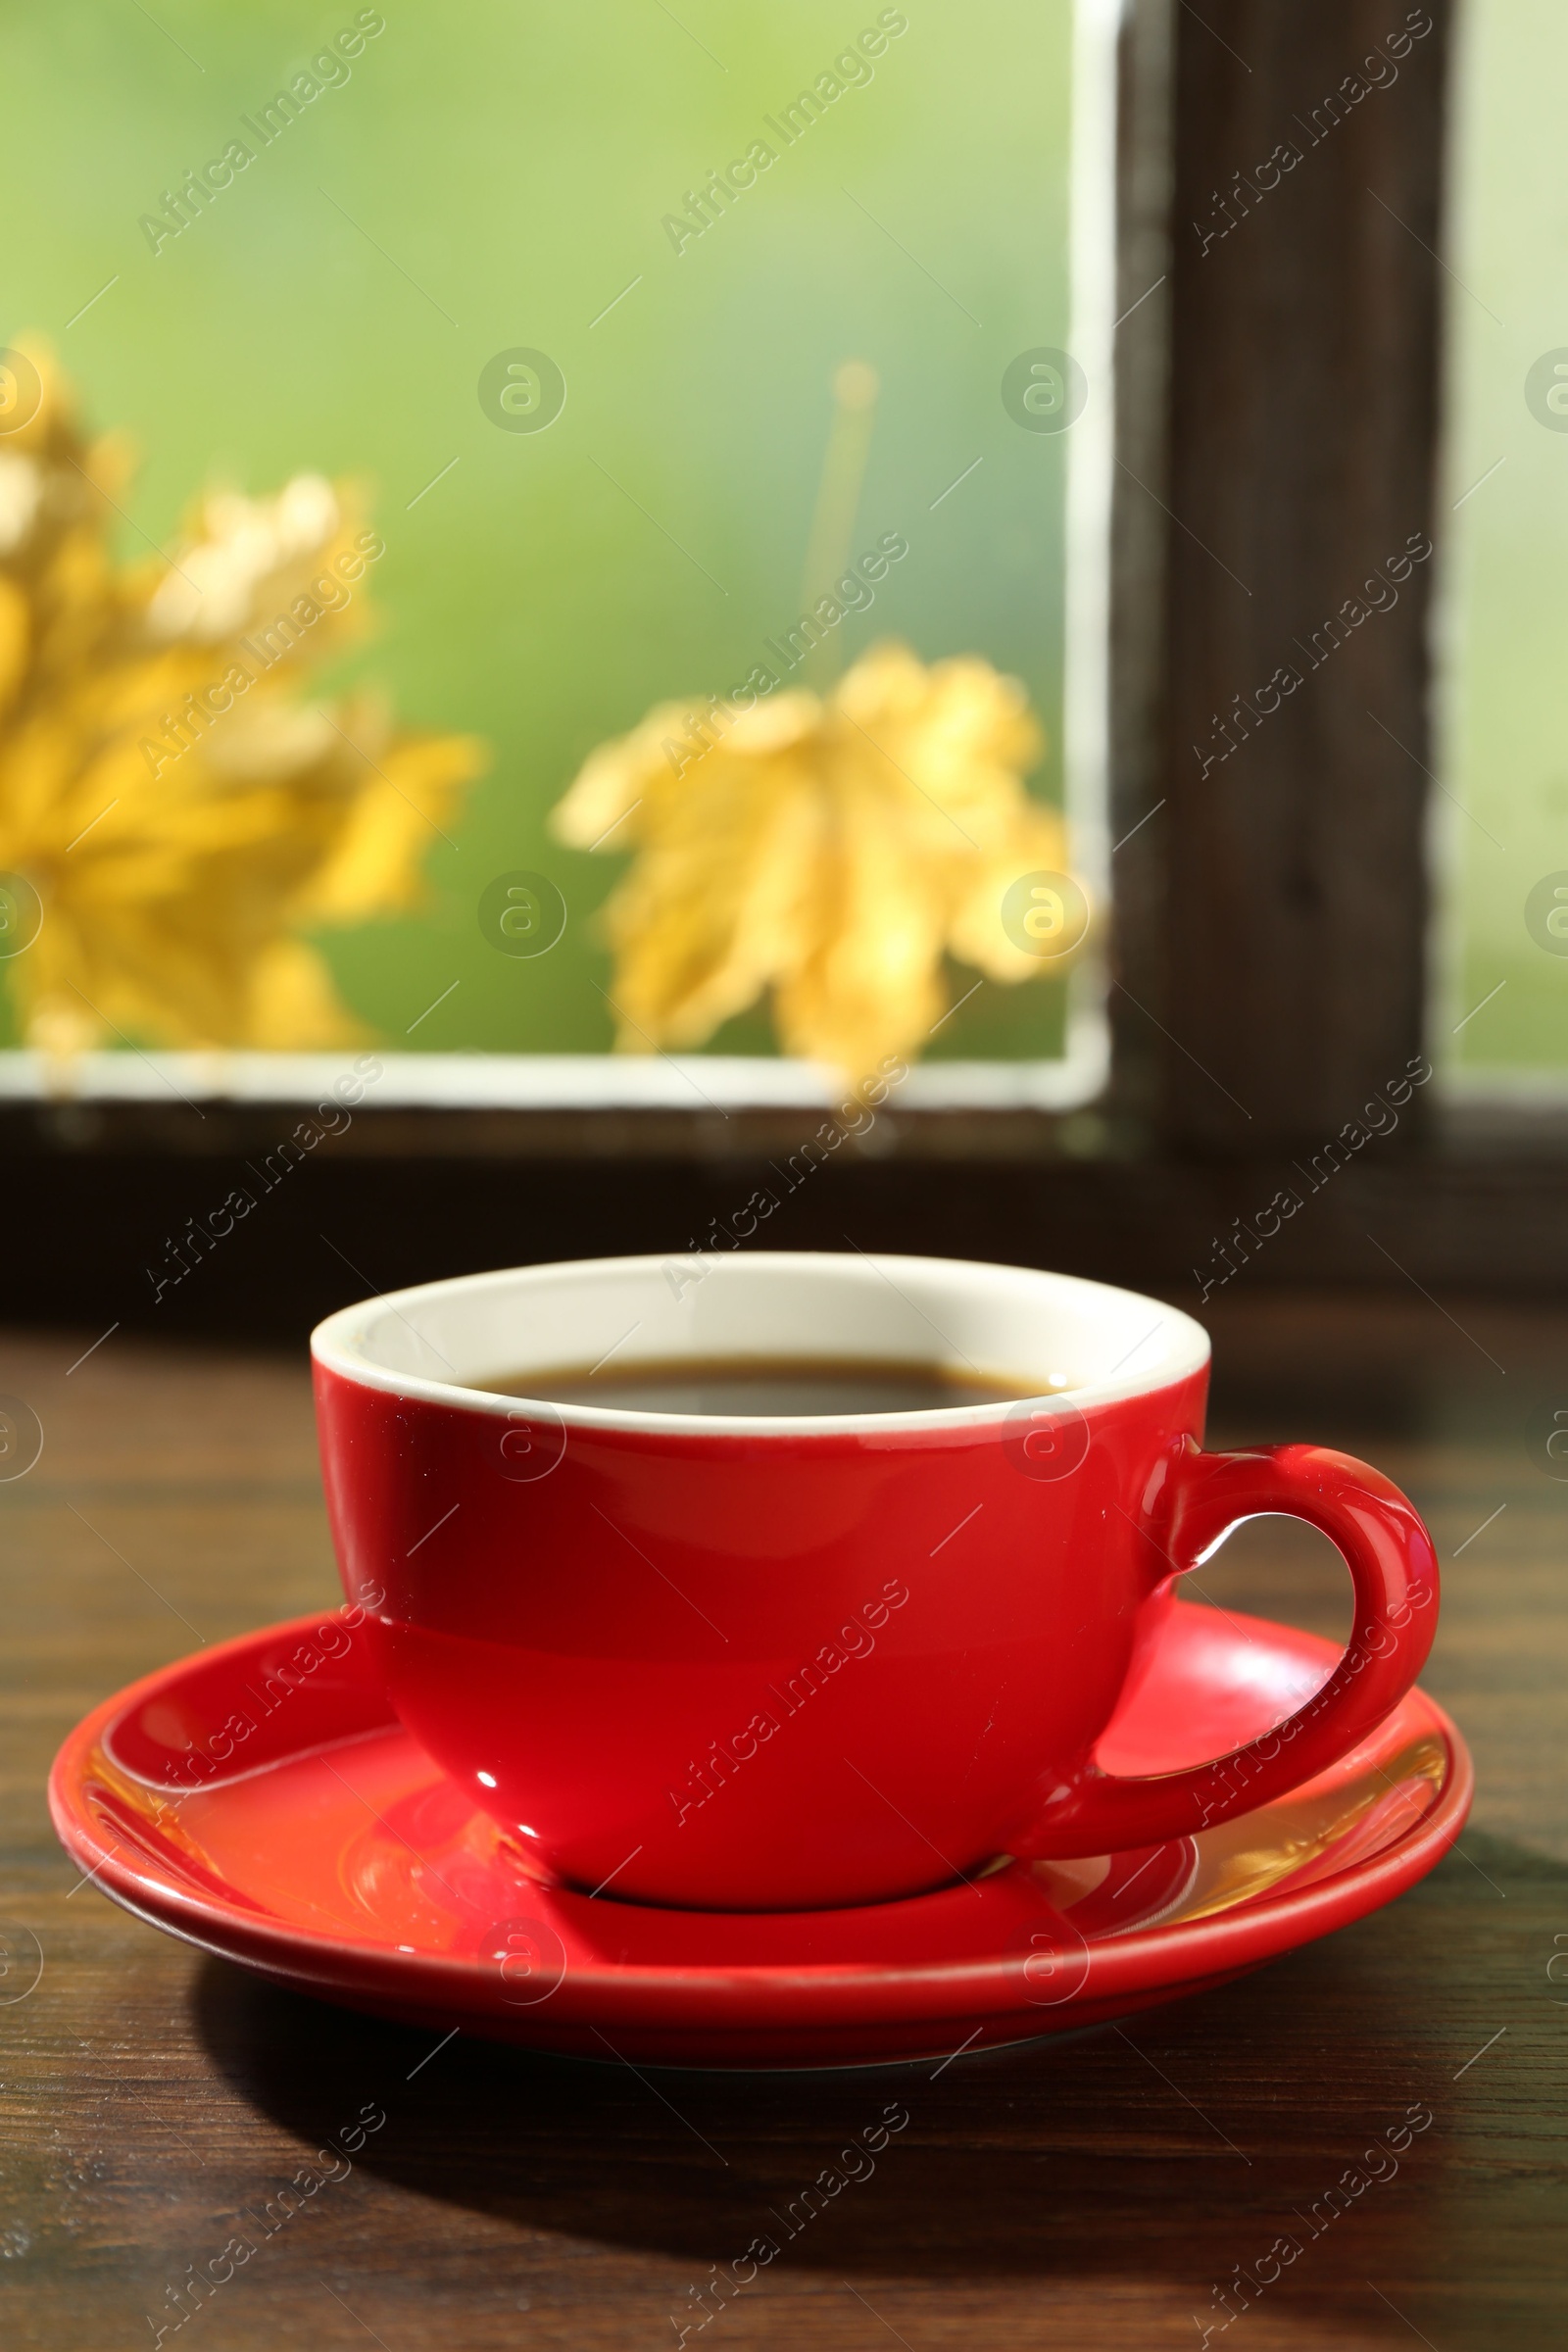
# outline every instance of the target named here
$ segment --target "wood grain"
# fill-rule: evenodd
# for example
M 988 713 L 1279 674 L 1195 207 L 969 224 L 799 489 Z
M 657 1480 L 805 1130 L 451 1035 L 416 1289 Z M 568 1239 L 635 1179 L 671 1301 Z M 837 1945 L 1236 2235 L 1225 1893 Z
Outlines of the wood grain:
M 357 1295 L 516 1262 L 721 1246 L 756 1188 L 770 1188 L 780 1206 L 757 1235 L 765 1247 L 997 1256 L 1199 1300 L 1202 1280 L 1224 1272 L 1216 1248 L 1239 1220 L 1250 1230 L 1282 1188 L 1303 1204 L 1261 1249 L 1250 1239 L 1243 1288 L 1328 1284 L 1438 1293 L 1469 1289 L 1568 1297 L 1568 1138 L 1560 1118 L 1543 1118 L 1538 1136 L 1440 1106 L 1443 1134 L 1412 1145 L 1407 1125 L 1371 1139 L 1329 1180 L 1324 1150 L 1358 1105 L 1351 1100 L 1294 1157 L 1158 1156 L 1107 1146 L 1108 1123 L 1090 1112 L 1049 1134 L 991 1136 L 985 1160 L 935 1157 L 930 1135 L 875 1131 L 876 1152 L 849 1144 L 790 1192 L 780 1146 L 755 1137 L 705 1155 L 690 1137 L 681 1152 L 540 1156 L 522 1145 L 466 1160 L 430 1134 L 414 1157 L 380 1153 L 359 1124 L 266 1199 L 160 1296 L 153 1276 L 170 1272 L 170 1245 L 248 1181 L 242 1142 L 231 1135 L 218 1153 L 31 1150 L 0 1117 L 0 1152 L 11 1230 L 27 1238 L 7 1265 L 5 1299 L 11 1320 L 83 1324 L 83 1347 L 110 1328 L 224 1336 L 235 1331 L 298 1347 L 317 1321 Z
M 1363 585 L 1412 542 L 1431 546 L 1440 366 L 1440 204 L 1448 5 L 1408 12 L 1429 29 L 1411 39 L 1404 9 L 1376 0 L 1283 8 L 1274 0 L 1218 0 L 1178 14 L 1172 213 L 1166 807 L 1126 877 L 1145 876 L 1149 906 L 1123 894 L 1117 914 L 1142 969 L 1149 956 L 1139 926 L 1152 921 L 1164 957 L 1159 1000 L 1169 1136 L 1249 1152 L 1335 1128 L 1419 1047 L 1424 994 L 1427 615 L 1435 560 L 1420 561 L 1384 588 Z M 1129 1040 L 1142 1016 L 1122 1006 Z
M 1568 1317 L 1449 1302 L 1345 1302 L 1241 1297 L 1215 1318 L 1219 1370 L 1212 1441 L 1314 1437 L 1366 1454 L 1406 1485 L 1428 1514 L 1446 1566 L 1446 1609 L 1428 1680 L 1475 1743 L 1481 1794 L 1462 1851 L 1394 1908 L 1232 1987 L 1075 2042 L 888 2073 L 730 2079 L 537 2062 L 459 2037 L 447 2046 L 269 1987 L 142 1925 L 76 1881 L 48 1833 L 41 1787 L 49 1755 L 75 1716 L 112 1688 L 193 1645 L 325 1600 L 333 1591 L 302 1359 L 113 1340 L 66 1376 L 89 1337 L 12 1337 L 0 1345 L 0 1388 L 26 1396 L 46 1428 L 38 1467 L 0 1489 L 8 1700 L 0 1748 L 8 1966 L 0 1989 L 0 2288 L 5 2345 L 97 2352 L 153 2342 L 147 2317 L 368 2100 L 388 2118 L 351 2172 L 285 2226 L 170 2341 L 238 2352 L 278 2346 L 626 2351 L 673 2343 L 701 2285 L 892 2099 L 911 2118 L 865 2179 L 688 2344 L 757 2347 L 1182 2347 L 1222 2317 L 1212 2293 L 1291 2230 L 1303 2253 L 1234 2326 L 1254 2352 L 1432 2344 L 1441 2352 L 1534 2350 L 1556 2333 L 1568 2285 L 1562 2060 L 1568 1877 L 1561 1760 L 1568 1615 L 1561 1566 L 1568 1492 L 1532 1452 L 1533 1414 L 1568 1389 Z M 1334 1630 L 1344 1624 L 1343 1575 L 1304 1530 L 1258 1522 L 1202 1573 L 1206 1596 Z M 1392 2177 L 1312 2236 L 1301 2216 L 1414 2104 L 1434 2114 Z

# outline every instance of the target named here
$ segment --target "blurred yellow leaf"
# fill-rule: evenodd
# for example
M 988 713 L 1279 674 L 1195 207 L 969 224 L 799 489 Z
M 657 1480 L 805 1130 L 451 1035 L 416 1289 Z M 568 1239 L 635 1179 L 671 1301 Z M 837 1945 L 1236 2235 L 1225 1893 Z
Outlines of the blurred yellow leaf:
M 218 491 L 199 501 L 172 558 L 117 570 L 108 536 L 130 465 L 122 443 L 82 439 L 70 391 L 44 346 L 23 340 L 43 386 L 36 412 L 0 441 L 0 870 L 23 874 L 42 900 L 42 929 L 6 967 L 27 1041 L 62 1054 L 123 1037 L 186 1046 L 322 1047 L 360 1037 L 318 954 L 295 934 L 302 922 L 355 922 L 418 904 L 423 860 L 484 760 L 474 741 L 399 733 L 369 699 L 301 700 L 310 672 L 363 636 L 368 624 L 367 573 L 385 550 L 346 487 L 300 474 L 270 500 Z
M 769 989 L 782 1047 L 859 1077 L 889 1054 L 918 1054 L 949 1004 L 943 961 L 949 953 L 1005 983 L 1063 968 L 1010 935 L 1002 915 L 1005 892 L 1024 875 L 1062 870 L 1067 850 L 1061 817 L 1029 795 L 1022 781 L 1044 747 L 1022 686 L 974 657 L 923 664 L 906 648 L 889 642 L 869 650 L 825 698 L 798 689 L 777 692 L 747 710 L 697 720 L 681 703 L 659 705 L 629 735 L 595 750 L 553 816 L 557 837 L 574 847 L 637 851 L 634 864 L 604 909 L 625 1050 L 697 1045 Z

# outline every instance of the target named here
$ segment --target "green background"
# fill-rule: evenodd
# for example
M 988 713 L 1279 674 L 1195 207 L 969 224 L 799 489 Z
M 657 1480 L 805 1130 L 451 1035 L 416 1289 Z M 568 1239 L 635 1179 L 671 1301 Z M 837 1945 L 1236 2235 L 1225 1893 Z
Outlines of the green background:
M 924 658 L 976 651 L 1028 682 L 1051 742 L 1034 789 L 1059 799 L 1064 437 L 1021 432 L 1001 408 L 1000 377 L 1020 348 L 1065 344 L 1070 0 L 989 0 L 985 10 L 909 6 L 908 28 L 715 225 L 677 256 L 660 222 L 712 168 L 739 154 L 879 11 L 852 0 L 792 0 L 788 10 L 693 0 L 596 0 L 592 9 L 505 5 L 384 9 L 385 29 L 190 226 L 153 255 L 137 220 L 223 145 L 357 10 L 157 0 L 155 18 L 118 0 L 0 13 L 0 115 L 12 199 L 4 332 L 49 333 L 97 425 L 127 427 L 144 456 L 129 514 L 163 547 L 204 482 L 267 492 L 303 467 L 368 478 L 388 551 L 372 577 L 385 627 L 345 671 L 385 681 L 404 723 L 482 734 L 495 756 L 448 848 L 433 840 L 427 913 L 321 940 L 347 1001 L 394 1043 L 443 989 L 462 983 L 407 1043 L 423 1050 L 594 1051 L 612 1037 L 591 915 L 626 861 L 561 851 L 544 822 L 588 750 L 664 698 L 726 689 L 799 612 L 802 565 L 841 361 L 871 361 L 883 390 L 854 547 L 902 530 L 911 552 L 840 633 L 849 660 L 883 633 L 903 636 Z M 983 988 L 932 1047 L 943 1054 L 1043 1054 L 1060 1046 L 1061 987 Z M 562 945 L 536 961 L 498 956 L 478 933 L 475 906 L 492 876 L 520 866 L 550 873 L 571 909 Z M 486 361 L 514 345 L 544 349 L 565 373 L 566 407 L 547 432 L 507 433 L 482 415 L 475 388 Z M 714 1051 L 772 1051 L 765 1013 L 729 1023 Z
M 1454 172 L 1445 284 L 1449 323 L 1448 440 L 1444 492 L 1439 501 L 1444 691 L 1438 806 L 1446 1002 L 1432 1029 L 1452 1069 L 1473 1073 L 1561 1069 L 1568 1060 L 1568 957 L 1543 951 L 1525 927 L 1525 903 L 1538 880 L 1568 867 L 1568 725 L 1561 687 L 1568 637 L 1568 433 L 1544 426 L 1526 405 L 1525 378 L 1540 356 L 1568 347 L 1568 179 L 1562 154 L 1563 93 L 1568 84 L 1568 13 L 1558 0 L 1474 0 L 1464 13 L 1454 74 Z

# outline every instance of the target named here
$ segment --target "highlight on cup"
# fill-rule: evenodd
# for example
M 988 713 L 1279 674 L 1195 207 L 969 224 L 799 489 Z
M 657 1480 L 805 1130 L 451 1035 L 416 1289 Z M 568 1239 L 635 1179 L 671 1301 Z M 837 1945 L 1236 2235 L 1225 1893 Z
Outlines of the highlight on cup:
M 527 1483 L 543 1478 L 559 1466 L 566 1447 L 566 1427 L 560 1409 L 543 1400 L 529 1402 L 526 1409 L 508 1414 L 499 1427 L 496 1442 L 497 1460 L 503 1477 L 514 1483 Z
M 1083 1464 L 1090 1450 L 1090 1428 L 1083 1413 L 1063 1397 L 1041 1396 L 1020 1399 L 1006 1410 L 1002 1441 L 1004 1455 L 1016 1472 L 1035 1481 L 1052 1483 L 1071 1477 Z

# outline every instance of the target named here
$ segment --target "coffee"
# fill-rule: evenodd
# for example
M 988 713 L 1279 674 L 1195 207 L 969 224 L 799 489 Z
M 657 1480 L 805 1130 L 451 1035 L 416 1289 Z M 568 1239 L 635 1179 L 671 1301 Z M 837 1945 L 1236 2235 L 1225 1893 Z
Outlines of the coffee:
M 601 1369 L 561 1368 L 500 1375 L 470 1384 L 486 1391 L 563 1405 L 576 1404 L 654 1413 L 759 1416 L 822 1416 L 939 1411 L 967 1406 L 1009 1403 L 1029 1396 L 1059 1394 L 1074 1384 L 1063 1374 L 1053 1374 L 1035 1385 L 948 1365 L 878 1359 L 739 1356 L 607 1364 Z

